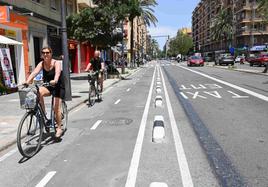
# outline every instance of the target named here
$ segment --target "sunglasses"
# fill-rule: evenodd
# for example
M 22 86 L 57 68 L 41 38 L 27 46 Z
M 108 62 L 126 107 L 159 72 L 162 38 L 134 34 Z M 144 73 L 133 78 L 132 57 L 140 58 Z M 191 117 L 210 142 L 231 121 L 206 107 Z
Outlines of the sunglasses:
M 50 54 L 52 52 L 43 52 L 42 50 L 42 54 Z

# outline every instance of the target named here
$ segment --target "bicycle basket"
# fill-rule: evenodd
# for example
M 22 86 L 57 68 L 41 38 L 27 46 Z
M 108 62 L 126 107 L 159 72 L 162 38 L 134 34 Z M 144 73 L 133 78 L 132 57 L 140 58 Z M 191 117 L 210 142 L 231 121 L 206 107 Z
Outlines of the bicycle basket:
M 22 109 L 34 109 L 36 107 L 37 101 L 37 91 L 35 87 L 25 87 L 23 88 L 19 88 L 18 90 L 20 101 L 20 105 Z

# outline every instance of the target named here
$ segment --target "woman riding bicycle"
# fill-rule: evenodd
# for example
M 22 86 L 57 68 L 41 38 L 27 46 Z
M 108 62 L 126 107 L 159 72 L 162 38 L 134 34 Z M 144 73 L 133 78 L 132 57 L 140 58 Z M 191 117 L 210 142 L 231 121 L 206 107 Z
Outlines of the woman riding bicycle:
M 24 83 L 26 84 L 30 84 L 33 80 L 36 75 L 41 71 L 43 71 L 43 81 L 49 83 L 53 86 L 43 87 L 43 86 L 39 88 L 40 98 L 40 103 L 44 111 L 45 111 L 44 98 L 45 96 L 49 96 L 53 93 L 53 89 L 55 94 L 54 97 L 54 101 L 55 105 L 54 106 L 54 110 L 56 118 L 57 127 L 56 131 L 56 137 L 58 138 L 62 135 L 63 131 L 61 128 L 61 103 L 63 98 L 64 100 L 65 96 L 65 90 L 64 81 L 61 69 L 61 62 L 56 60 L 52 58 L 52 49 L 49 47 L 44 47 L 41 52 L 43 61 L 40 62 L 27 79 L 28 80 Z

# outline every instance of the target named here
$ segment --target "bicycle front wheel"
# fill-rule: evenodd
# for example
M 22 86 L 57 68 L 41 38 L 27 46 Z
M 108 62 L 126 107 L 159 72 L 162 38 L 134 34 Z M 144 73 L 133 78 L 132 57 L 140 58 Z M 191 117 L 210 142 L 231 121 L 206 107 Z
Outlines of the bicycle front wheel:
M 18 149 L 22 156 L 29 158 L 33 156 L 39 151 L 42 140 L 43 128 L 43 121 L 41 117 L 41 116 L 36 113 L 32 112 L 29 112 L 25 114 L 20 122 L 18 129 L 17 136 L 17 145 Z
M 96 90 L 94 85 L 90 85 L 89 88 L 89 96 L 88 100 L 89 102 L 89 106 L 93 106 L 95 104 L 96 96 Z

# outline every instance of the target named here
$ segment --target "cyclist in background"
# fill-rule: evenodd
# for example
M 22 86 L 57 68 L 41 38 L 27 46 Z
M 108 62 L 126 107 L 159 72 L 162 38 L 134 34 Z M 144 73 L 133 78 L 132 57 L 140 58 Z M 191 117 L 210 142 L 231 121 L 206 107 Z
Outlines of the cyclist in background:
M 41 52 L 43 61 L 40 62 L 27 79 L 25 83 L 27 85 L 31 83 L 36 75 L 42 70 L 43 70 L 43 81 L 49 83 L 54 86 L 42 87 L 41 86 L 39 90 L 40 96 L 40 103 L 44 111 L 45 111 L 44 98 L 45 96 L 49 96 L 51 95 L 53 90 L 55 90 L 55 92 L 54 99 L 55 97 L 54 104 L 55 102 L 54 110 L 56 118 L 57 128 L 56 137 L 58 138 L 62 135 L 63 131 L 61 128 L 61 103 L 63 98 L 64 100 L 65 96 L 65 89 L 63 75 L 61 69 L 61 62 L 56 60 L 52 58 L 52 49 L 49 47 L 44 47 Z
M 89 72 L 88 71 L 92 70 L 94 72 L 98 72 L 101 74 L 97 74 L 98 79 L 101 89 L 101 93 L 103 90 L 104 70 L 105 65 L 103 60 L 104 59 L 100 58 L 100 51 L 96 50 L 94 53 L 94 58 L 91 59 L 89 64 L 87 66 L 85 70 L 85 71 Z

